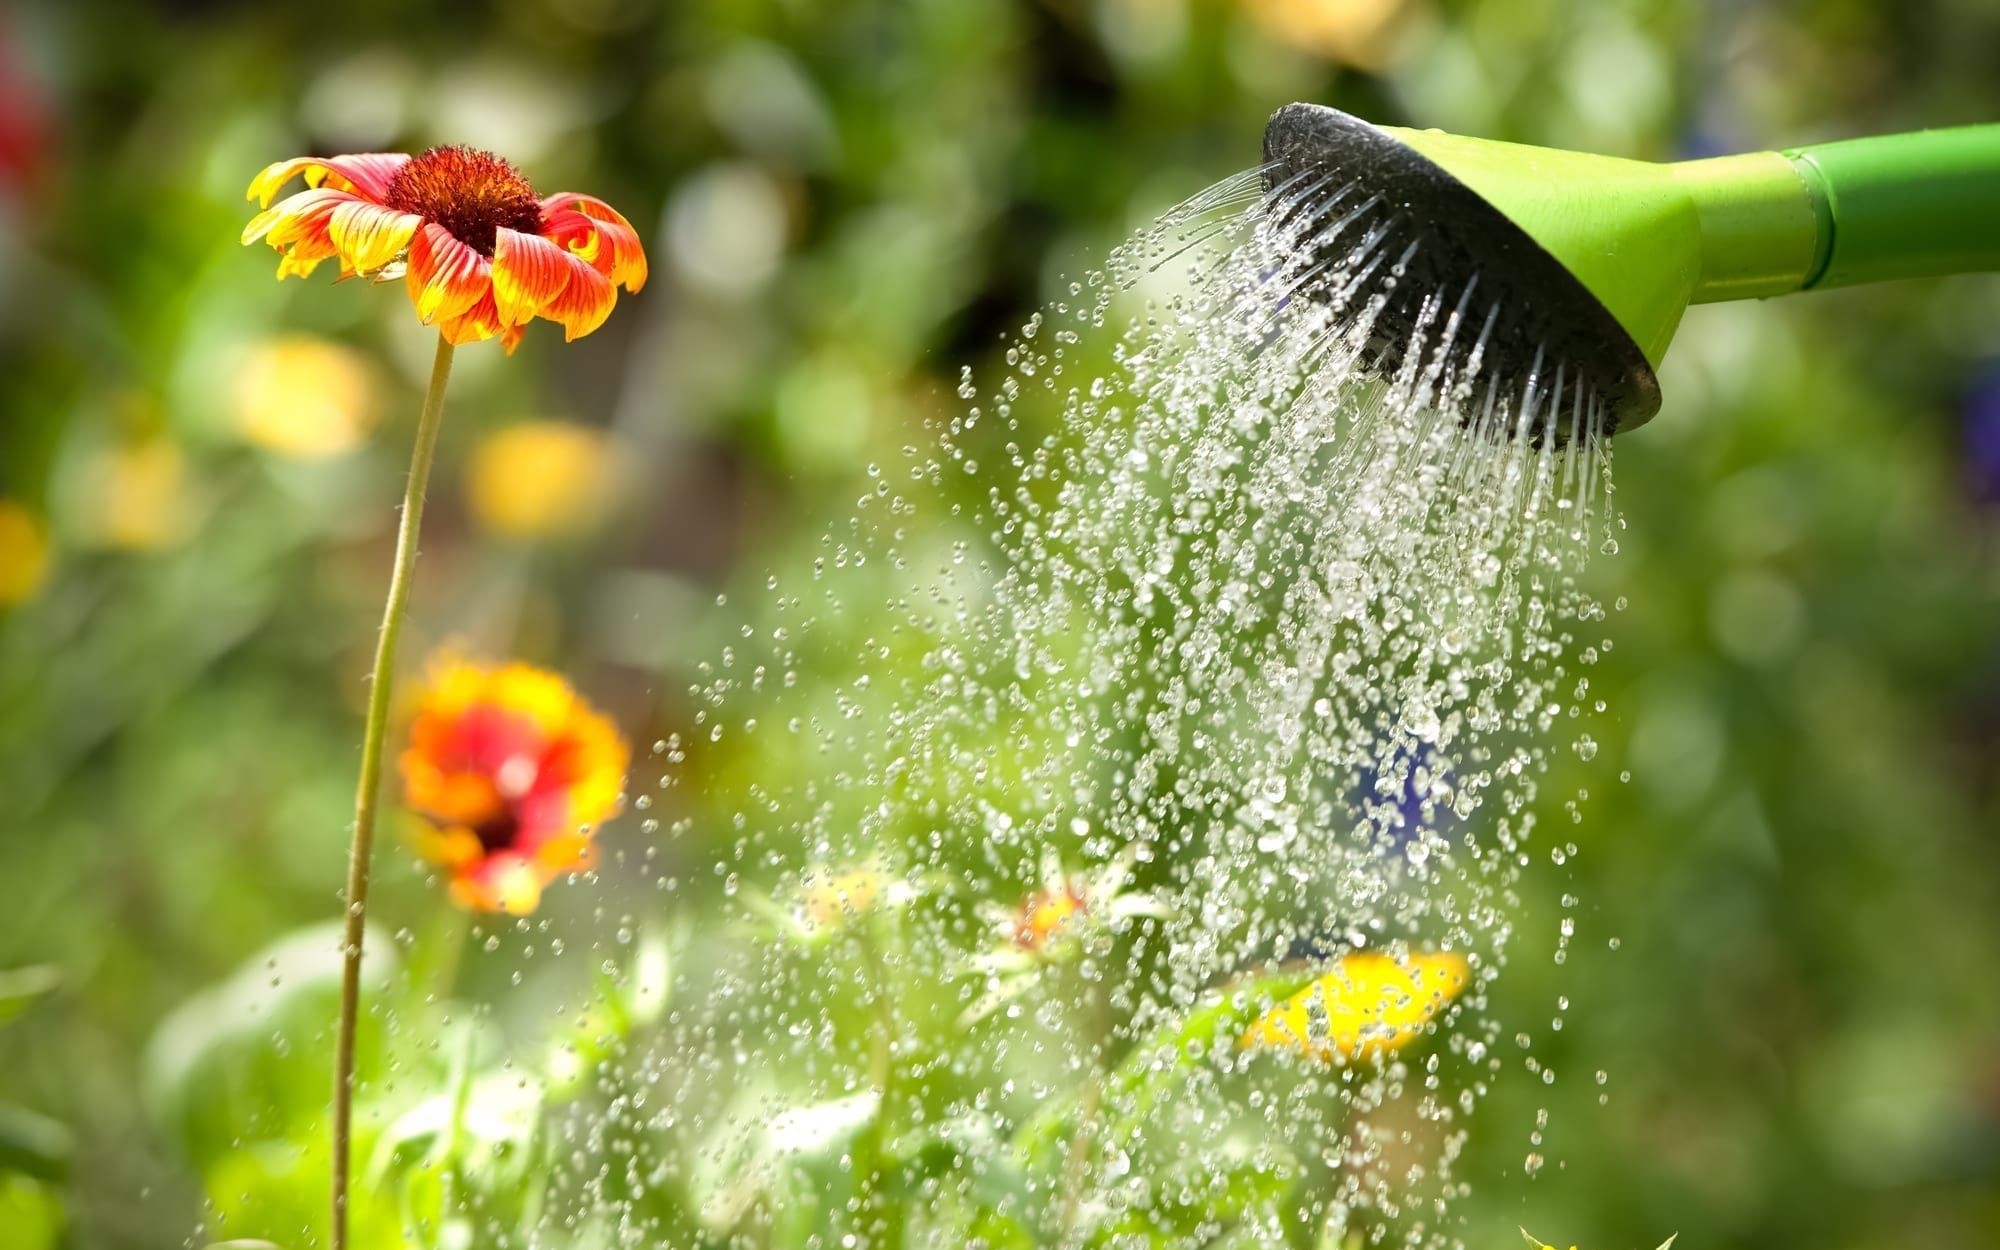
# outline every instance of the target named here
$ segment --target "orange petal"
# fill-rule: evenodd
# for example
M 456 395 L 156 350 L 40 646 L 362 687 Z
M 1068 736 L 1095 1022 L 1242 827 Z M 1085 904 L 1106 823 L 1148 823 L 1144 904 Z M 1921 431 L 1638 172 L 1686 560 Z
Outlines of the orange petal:
M 522 325 L 549 306 L 561 295 L 569 280 L 572 267 L 561 248 L 548 240 L 507 228 L 499 228 L 491 270 L 496 307 L 502 322 L 510 327 Z
M 564 326 L 565 341 L 571 341 L 595 331 L 608 317 L 616 303 L 616 289 L 608 277 L 578 257 L 568 255 L 564 260 L 571 274 L 560 295 L 542 312 L 543 316 Z
M 424 224 L 422 218 L 412 214 L 401 213 L 361 200 L 356 200 L 336 208 L 328 225 L 328 235 L 346 266 L 356 273 L 367 273 L 381 268 L 397 258 L 409 244 L 416 230 Z
M 583 242 L 557 237 L 555 231 L 545 227 L 544 234 L 568 246 L 591 261 L 597 268 L 629 291 L 638 292 L 648 278 L 648 265 L 637 232 L 625 217 L 603 201 L 589 196 L 566 192 L 551 196 L 542 201 L 545 220 L 552 224 L 559 214 L 573 212 L 587 219 L 601 238 Z
M 462 826 L 443 828 L 422 824 L 412 832 L 411 837 L 417 852 L 421 858 L 457 872 L 470 872 L 487 853 L 474 830 Z
M 294 177 L 303 175 L 311 188 L 327 184 L 338 190 L 349 191 L 376 202 L 383 201 L 393 176 L 410 157 L 400 153 L 367 153 L 325 157 L 297 157 L 273 163 L 261 171 L 250 183 L 246 196 L 268 206 L 278 190 Z
M 559 192 L 544 198 L 540 203 L 545 215 L 566 210 L 576 211 L 599 220 L 617 222 L 631 229 L 629 220 L 601 199 L 575 192 Z
M 525 324 L 512 324 L 504 327 L 500 336 L 505 355 L 512 356 L 526 330 Z
M 489 280 L 484 292 L 477 303 L 456 317 L 439 318 L 437 324 L 443 337 L 456 346 L 490 339 L 501 333 L 502 327 Z
M 411 236 L 406 280 L 409 292 L 421 320 L 426 324 L 460 317 L 492 293 L 489 260 L 433 222 L 424 224 Z
M 619 223 L 606 223 L 606 234 L 616 242 L 616 258 L 612 278 L 630 292 L 637 292 L 645 285 L 649 272 L 646 258 L 637 234 L 630 226 Z
M 587 870 L 596 862 L 596 848 L 593 838 L 582 834 L 564 834 L 548 838 L 537 845 L 532 852 L 532 861 L 550 877 Z

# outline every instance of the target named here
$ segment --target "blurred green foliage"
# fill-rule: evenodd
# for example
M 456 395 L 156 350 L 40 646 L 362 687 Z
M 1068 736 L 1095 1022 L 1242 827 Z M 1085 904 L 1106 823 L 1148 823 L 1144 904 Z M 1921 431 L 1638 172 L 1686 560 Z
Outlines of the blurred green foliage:
M 760 0 L 525 0 L 444 6 L 93 2 L 18 5 L 0 17 L 0 497 L 32 520 L 42 559 L 0 606 L 0 967 L 53 966 L 60 983 L 0 1031 L 0 1104 L 75 1149 L 62 1169 L 0 1152 L 0 1245 L 124 1248 L 237 1231 L 249 1193 L 268 1234 L 317 1222 L 330 1019 L 314 926 L 335 915 L 364 670 L 427 339 L 397 291 L 270 280 L 270 257 L 237 246 L 249 176 L 281 155 L 475 142 L 512 156 L 541 186 L 601 194 L 641 226 L 657 278 L 594 337 L 564 348 L 541 326 L 511 363 L 490 348 L 460 354 L 408 655 L 448 640 L 570 672 L 642 743 L 690 729 L 693 667 L 729 640 L 768 570 L 803 568 L 865 487 L 864 465 L 893 462 L 1014 325 L 1152 213 L 1254 160 L 1263 116 L 1299 97 L 1385 120 L 1657 158 L 1981 119 L 2000 114 L 2000 11 L 1982 1 L 1703 4 L 1695 1 L 954 0 L 829 4 Z M 1662 374 L 1666 411 L 1617 451 L 1622 553 L 1591 570 L 1611 614 L 1594 683 L 1610 707 L 1599 753 L 1543 786 L 1551 828 L 1580 789 L 1577 853 L 1533 879 L 1502 1009 L 1532 1021 L 1534 1054 L 1561 1079 L 1504 1082 L 1480 1117 L 1461 1217 L 1503 1245 L 1519 1223 L 1584 1244 L 1839 1248 L 1990 1244 L 2000 1233 L 2000 555 L 1970 393 L 2000 358 L 2000 284 L 1975 278 L 1693 311 Z M 406 1178 L 398 1213 L 452 1210 L 427 1184 L 488 1185 L 473 1204 L 507 1212 L 547 1102 L 614 1097 L 581 1080 L 618 1029 L 551 1030 L 556 1008 L 601 995 L 599 955 L 554 959 L 663 908 L 632 867 L 657 855 L 681 884 L 665 910 L 701 916 L 719 891 L 699 839 L 662 844 L 631 817 L 610 831 L 599 881 L 553 894 L 532 930 L 488 925 L 467 948 L 451 1002 L 413 972 L 378 1007 L 400 1066 L 365 1117 L 362 1168 Z M 602 508 L 583 532 L 495 533 L 472 504 L 481 439 L 529 419 L 596 426 L 617 453 L 575 488 Z M 261 445 L 241 377 L 274 336 L 304 333 L 360 352 L 359 446 L 316 458 Z M 438 892 L 391 840 L 381 850 L 378 959 L 443 960 Z M 647 1147 L 601 1104 L 597 1147 L 626 1157 Z M 496 1065 L 540 1048 L 529 1110 Z M 1541 1114 L 1545 1169 L 1523 1176 Z M 321 369 L 294 385 L 350 388 Z M 1558 964 L 1557 916 L 1577 926 Z M 845 1047 L 868 1026 L 835 1017 Z

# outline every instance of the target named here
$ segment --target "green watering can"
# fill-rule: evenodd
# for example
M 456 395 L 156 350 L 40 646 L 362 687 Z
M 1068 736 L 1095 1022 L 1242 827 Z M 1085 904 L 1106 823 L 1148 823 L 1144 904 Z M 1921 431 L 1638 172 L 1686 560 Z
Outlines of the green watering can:
M 1658 367 L 1689 304 L 1764 297 L 1885 280 L 2000 269 L 2000 124 L 1935 130 L 1674 163 L 1653 163 L 1402 128 L 1377 127 L 1323 105 L 1292 104 L 1274 114 L 1264 134 L 1267 197 L 1278 220 L 1304 223 L 1289 236 L 1300 249 L 1351 247 L 1352 229 L 1331 240 L 1314 233 L 1321 217 L 1345 221 L 1363 203 L 1391 252 L 1413 246 L 1393 284 L 1384 265 L 1368 279 L 1388 298 L 1375 330 L 1384 365 L 1395 367 L 1427 301 L 1448 313 L 1458 308 L 1483 335 L 1480 388 L 1526 398 L 1561 383 L 1596 397 L 1607 433 L 1641 426 L 1659 409 Z M 1449 350 L 1464 357 L 1482 337 L 1464 330 L 1451 336 Z M 1561 439 L 1561 423 L 1551 420 L 1534 431 Z

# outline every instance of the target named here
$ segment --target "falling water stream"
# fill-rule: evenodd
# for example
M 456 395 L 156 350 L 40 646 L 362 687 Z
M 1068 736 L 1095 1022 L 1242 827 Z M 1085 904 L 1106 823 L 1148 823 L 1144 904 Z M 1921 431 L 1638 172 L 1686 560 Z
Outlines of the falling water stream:
M 1354 1236 L 1414 1247 L 1463 1244 L 1456 1162 L 1515 1027 L 1489 999 L 1522 918 L 1518 883 L 1543 848 L 1537 792 L 1555 750 L 1591 748 L 1576 732 L 1601 612 L 1576 582 L 1589 554 L 1614 548 L 1609 455 L 1596 402 L 1547 359 L 1521 394 L 1499 394 L 1480 369 L 1494 310 L 1470 289 L 1429 293 L 1409 340 L 1386 353 L 1376 317 L 1410 255 L 1385 207 L 1322 180 L 1266 191 L 1256 170 L 1219 184 L 1161 218 L 1024 327 L 993 385 L 964 376 L 960 407 L 897 463 L 874 466 L 856 510 L 772 587 L 694 688 L 695 730 L 659 747 L 667 839 L 688 877 L 661 887 L 725 895 L 727 927 L 680 942 L 672 1013 L 611 1074 L 615 1097 L 564 1125 L 581 1205 L 547 1216 L 551 1227 L 603 1226 L 618 1244 L 1335 1246 Z M 1449 955 L 1454 982 L 1418 1035 L 1347 1053 L 1245 1044 L 1248 1022 L 1345 956 L 1381 952 L 1406 968 Z

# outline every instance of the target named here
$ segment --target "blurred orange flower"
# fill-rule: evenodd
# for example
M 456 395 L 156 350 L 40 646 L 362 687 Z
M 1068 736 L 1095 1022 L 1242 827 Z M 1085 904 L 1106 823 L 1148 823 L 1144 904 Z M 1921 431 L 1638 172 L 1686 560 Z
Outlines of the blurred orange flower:
M 1316 1060 L 1339 1063 L 1394 1051 L 1412 1041 L 1435 1015 L 1464 989 L 1469 971 L 1466 959 L 1458 953 L 1412 954 L 1400 958 L 1384 953 L 1364 952 L 1345 955 L 1332 970 L 1266 1013 L 1242 1036 L 1243 1047 L 1254 1049 L 1294 1050 Z
M 324 259 L 337 258 L 343 275 L 403 276 L 420 318 L 456 345 L 498 337 L 510 353 L 530 320 L 538 316 L 563 325 L 567 341 L 590 333 L 603 323 L 614 307 L 617 285 L 636 293 L 647 279 L 647 263 L 637 233 L 626 218 L 599 199 L 567 192 L 538 199 L 531 184 L 512 164 L 486 151 L 447 145 L 411 157 L 396 152 L 294 158 L 269 165 L 251 183 L 247 195 L 265 207 L 242 232 L 245 245 L 263 238 L 282 255 L 277 275 L 309 275 Z M 276 192 L 301 175 L 308 187 L 271 207 Z
M 588 867 L 593 857 L 593 827 L 616 812 L 630 756 L 629 747 L 609 720 L 589 706 L 558 675 L 520 664 L 489 668 L 458 660 L 439 662 L 421 696 L 408 747 L 400 761 L 407 805 L 426 820 L 418 849 L 449 872 L 454 900 L 469 908 L 525 915 L 537 906 L 544 888 L 559 876 Z

